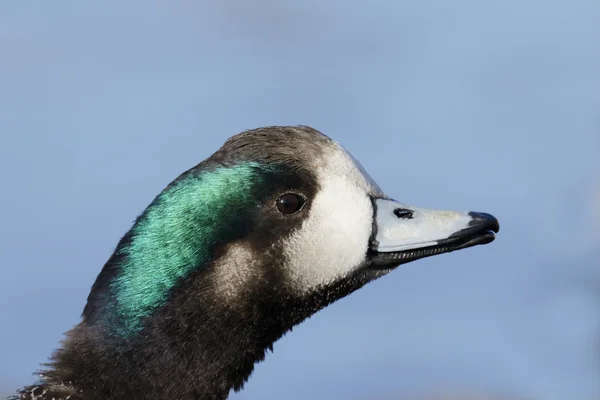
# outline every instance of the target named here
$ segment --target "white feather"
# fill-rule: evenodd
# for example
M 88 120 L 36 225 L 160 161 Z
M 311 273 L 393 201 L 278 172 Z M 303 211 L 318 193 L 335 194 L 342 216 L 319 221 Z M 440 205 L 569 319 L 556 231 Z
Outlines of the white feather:
M 319 286 L 327 284 L 347 275 L 366 262 L 366 255 L 372 228 L 373 209 L 369 194 L 381 194 L 381 190 L 352 156 L 338 144 L 334 142 L 330 148 L 321 159 L 314 160 L 313 170 L 316 174 L 320 189 L 313 199 L 308 199 L 311 203 L 309 214 L 301 226 L 290 238 L 284 250 L 288 277 L 299 291 L 307 292 Z

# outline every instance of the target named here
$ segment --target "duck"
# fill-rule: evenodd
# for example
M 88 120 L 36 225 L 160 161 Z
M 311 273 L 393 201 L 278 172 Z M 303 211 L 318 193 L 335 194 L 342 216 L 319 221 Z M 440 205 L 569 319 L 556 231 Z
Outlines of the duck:
M 429 210 L 400 203 L 385 194 L 361 165 L 341 144 L 309 126 L 271 126 L 248 130 L 231 137 L 211 156 L 175 178 L 156 196 L 121 239 L 93 283 L 79 323 L 66 333 L 63 342 L 38 373 L 39 381 L 17 391 L 13 399 L 28 400 L 204 399 L 221 400 L 242 389 L 255 367 L 285 333 L 320 310 L 408 262 L 492 242 L 499 230 L 499 221 L 488 213 Z

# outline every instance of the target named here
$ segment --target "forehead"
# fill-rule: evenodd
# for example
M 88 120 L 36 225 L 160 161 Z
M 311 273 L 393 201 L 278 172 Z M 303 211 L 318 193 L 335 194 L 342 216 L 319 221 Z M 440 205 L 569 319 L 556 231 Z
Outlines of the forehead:
M 216 161 L 227 160 L 234 163 L 253 161 L 269 164 L 273 163 L 286 165 L 300 173 L 307 173 L 314 177 L 318 184 L 333 177 L 351 182 L 370 194 L 377 196 L 383 195 L 379 187 L 355 158 L 338 143 L 315 129 L 303 126 L 293 127 L 273 126 L 246 131 L 230 138 L 212 158 Z
M 366 193 L 374 197 L 379 197 L 384 196 L 383 192 L 367 172 L 357 159 L 352 156 L 349 152 L 336 142 L 332 142 L 332 150 L 323 156 L 323 158 L 312 164 L 320 181 L 333 179 L 346 181 L 349 184 L 355 186 Z

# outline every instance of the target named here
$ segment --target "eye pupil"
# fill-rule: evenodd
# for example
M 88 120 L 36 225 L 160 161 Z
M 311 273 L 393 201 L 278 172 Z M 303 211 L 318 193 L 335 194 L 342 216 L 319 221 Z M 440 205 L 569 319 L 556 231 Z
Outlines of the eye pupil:
M 303 206 L 305 202 L 305 199 L 299 195 L 292 193 L 288 193 L 279 197 L 276 202 L 277 207 L 279 211 L 283 214 L 292 214 L 299 211 Z

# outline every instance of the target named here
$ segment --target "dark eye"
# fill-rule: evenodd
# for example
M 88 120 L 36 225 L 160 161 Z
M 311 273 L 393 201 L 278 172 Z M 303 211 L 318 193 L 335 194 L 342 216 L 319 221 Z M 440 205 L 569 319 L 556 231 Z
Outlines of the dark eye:
M 292 193 L 288 193 L 279 197 L 276 202 L 277 207 L 279 211 L 283 214 L 292 214 L 297 212 L 301 210 L 304 205 L 306 201 L 303 197 L 297 194 Z

